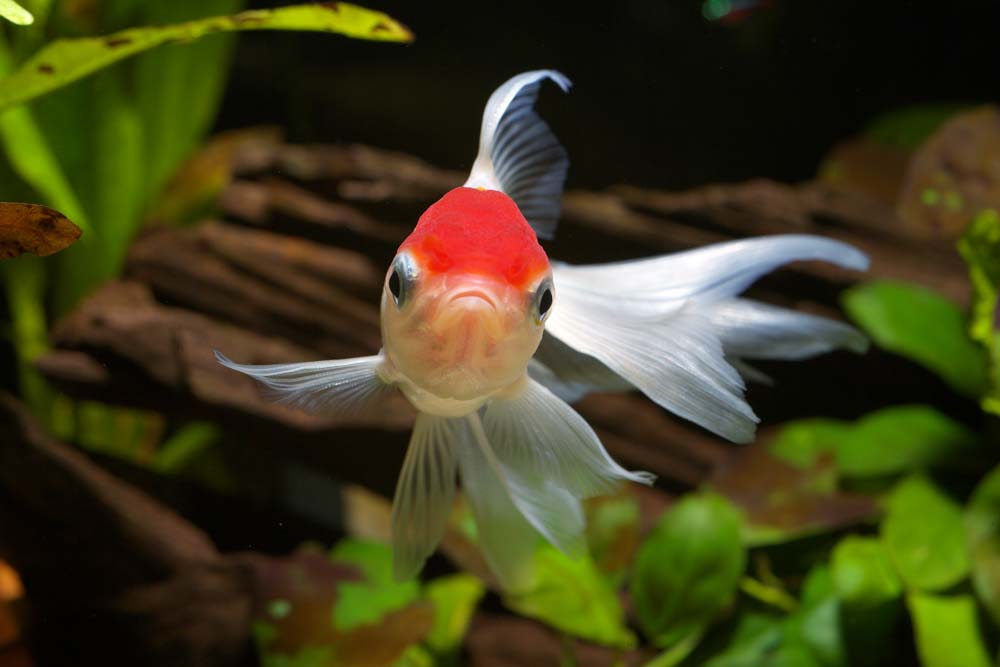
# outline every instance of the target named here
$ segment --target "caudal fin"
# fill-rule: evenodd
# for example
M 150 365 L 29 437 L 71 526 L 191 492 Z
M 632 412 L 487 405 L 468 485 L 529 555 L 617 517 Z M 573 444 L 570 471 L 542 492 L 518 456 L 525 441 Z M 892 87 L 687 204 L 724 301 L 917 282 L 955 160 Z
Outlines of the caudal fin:
M 550 238 L 554 233 L 561 210 L 561 199 L 568 166 L 568 155 L 550 129 L 533 108 L 542 80 L 550 79 L 566 92 L 572 83 L 562 74 L 553 70 L 537 70 L 516 75 L 499 87 L 489 98 L 484 113 L 478 154 L 465 187 L 500 190 L 512 198 L 539 237 Z
M 735 298 L 761 275 L 792 261 L 819 260 L 856 270 L 867 269 L 868 259 L 853 247 L 835 240 L 803 235 L 781 235 L 729 242 L 666 256 L 591 266 L 552 265 L 557 298 L 546 324 L 546 332 L 565 345 L 549 347 L 544 363 L 560 380 L 600 386 L 618 375 L 667 409 L 735 442 L 752 441 L 757 419 L 744 398 L 744 382 L 733 362 L 745 369 L 742 359 L 799 359 L 837 348 L 864 351 L 865 337 L 846 324 Z

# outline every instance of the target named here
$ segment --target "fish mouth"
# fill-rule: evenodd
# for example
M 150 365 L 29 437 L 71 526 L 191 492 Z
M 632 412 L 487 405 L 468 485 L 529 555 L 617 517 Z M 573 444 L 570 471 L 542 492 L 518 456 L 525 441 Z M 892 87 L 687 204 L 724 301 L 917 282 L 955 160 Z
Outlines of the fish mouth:
M 484 303 L 494 310 L 497 310 L 497 304 L 493 295 L 486 291 L 481 289 L 464 289 L 450 296 L 449 303 L 454 304 L 462 300 L 466 303 L 470 302 L 474 303 L 478 300 Z M 474 305 L 482 305 L 478 303 Z

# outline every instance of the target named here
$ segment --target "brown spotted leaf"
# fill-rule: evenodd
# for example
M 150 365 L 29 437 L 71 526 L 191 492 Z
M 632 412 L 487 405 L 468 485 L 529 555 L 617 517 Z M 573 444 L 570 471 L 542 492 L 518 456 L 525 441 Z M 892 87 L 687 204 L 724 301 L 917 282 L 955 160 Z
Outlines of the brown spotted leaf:
M 759 443 L 745 449 L 718 468 L 709 480 L 711 487 L 741 508 L 746 516 L 747 533 L 745 538 L 752 546 L 779 543 L 810 535 L 836 530 L 862 521 L 876 514 L 878 506 L 866 496 L 838 491 L 832 457 L 823 457 L 812 467 L 804 469 L 793 466 L 773 456 L 764 445 Z
M 407 28 L 386 14 L 346 3 L 326 2 L 245 11 L 234 15 L 213 17 L 168 25 L 136 27 L 104 36 L 56 40 L 46 45 L 14 72 L 2 80 L 0 88 L 0 109 L 5 109 L 30 100 L 131 56 L 169 42 L 188 42 L 214 33 L 253 30 L 288 30 L 336 33 L 355 38 L 381 41 L 410 42 L 414 37 Z
M 17 257 L 25 253 L 46 256 L 64 249 L 76 241 L 82 233 L 80 228 L 59 212 L 41 205 L 5 202 L 0 202 L 0 259 L 7 259 Z

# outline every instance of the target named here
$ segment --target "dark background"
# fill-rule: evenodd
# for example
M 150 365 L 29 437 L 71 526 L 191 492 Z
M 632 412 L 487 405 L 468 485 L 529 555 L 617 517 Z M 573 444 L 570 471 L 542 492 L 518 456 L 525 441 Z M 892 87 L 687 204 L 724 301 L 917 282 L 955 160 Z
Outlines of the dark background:
M 285 125 L 294 141 L 359 142 L 412 152 L 441 166 L 466 169 L 475 155 L 481 109 L 490 92 L 506 78 L 523 70 L 551 67 L 565 72 L 575 84 L 570 96 L 560 95 L 552 85 L 543 94 L 540 106 L 571 154 L 570 187 L 597 187 L 620 183 L 672 188 L 764 176 L 790 181 L 812 178 L 824 153 L 836 142 L 863 129 L 876 114 L 915 104 L 939 102 L 988 102 L 1000 99 L 1000 2 L 989 0 L 921 2 L 866 0 L 764 0 L 735 23 L 709 22 L 702 14 L 702 0 L 639 0 L 599 3 L 468 3 L 367 0 L 364 5 L 385 11 L 413 29 L 417 40 L 410 46 L 361 42 L 325 35 L 272 32 L 242 35 L 219 129 L 263 123 Z M 288 3 L 252 1 L 250 6 L 263 7 Z

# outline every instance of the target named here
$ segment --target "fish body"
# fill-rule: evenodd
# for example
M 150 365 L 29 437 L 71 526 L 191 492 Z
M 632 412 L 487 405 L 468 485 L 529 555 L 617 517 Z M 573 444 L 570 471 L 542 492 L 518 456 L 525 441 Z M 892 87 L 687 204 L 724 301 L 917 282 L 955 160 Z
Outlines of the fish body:
M 498 88 L 486 103 L 477 155 L 468 181 L 429 207 L 400 247 L 387 272 L 381 298 L 382 351 L 370 357 L 273 365 L 241 365 L 218 355 L 222 364 L 259 380 L 281 401 L 315 413 L 343 416 L 378 415 L 400 392 L 418 412 L 393 502 L 392 531 L 395 573 L 402 578 L 415 575 L 441 539 L 459 479 L 476 519 L 479 544 L 501 587 L 515 592 L 533 585 L 532 552 L 541 537 L 571 555 L 584 552 L 582 499 L 612 491 L 623 482 L 653 483 L 649 473 L 627 471 L 610 458 L 595 432 L 569 403 L 590 392 L 640 390 L 659 405 L 731 441 L 746 442 L 753 439 L 757 418 L 743 397 L 746 378 L 761 378 L 746 359 L 800 359 L 841 347 L 863 352 L 867 343 L 861 334 L 842 323 L 737 297 L 758 277 L 790 261 L 819 260 L 864 270 L 868 258 L 847 244 L 814 236 L 784 235 L 734 241 L 665 256 L 590 266 L 551 263 L 538 240 L 555 232 L 568 163 L 566 152 L 533 108 L 541 83 L 550 79 L 566 92 L 570 82 L 558 71 L 540 70 L 517 75 Z

